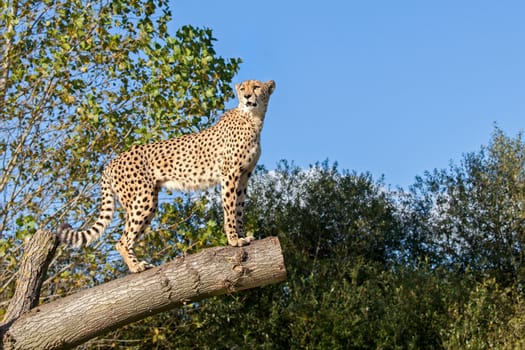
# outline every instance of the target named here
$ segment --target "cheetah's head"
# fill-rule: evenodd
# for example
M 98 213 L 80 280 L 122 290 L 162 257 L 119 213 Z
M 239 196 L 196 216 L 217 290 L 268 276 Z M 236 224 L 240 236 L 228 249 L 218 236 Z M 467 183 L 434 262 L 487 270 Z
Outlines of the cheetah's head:
M 247 80 L 243 82 L 235 85 L 239 101 L 239 108 L 247 112 L 263 115 L 266 111 L 270 96 L 273 92 L 275 88 L 275 82 L 272 80 L 264 83 L 256 80 Z

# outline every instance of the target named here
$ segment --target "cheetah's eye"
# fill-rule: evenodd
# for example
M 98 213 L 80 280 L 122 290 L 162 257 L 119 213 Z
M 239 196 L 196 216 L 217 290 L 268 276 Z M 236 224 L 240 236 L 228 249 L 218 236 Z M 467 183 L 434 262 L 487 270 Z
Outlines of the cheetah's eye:
M 254 86 L 253 90 L 254 88 L 254 92 L 256 89 L 260 89 L 260 86 L 256 85 L 257 86 Z

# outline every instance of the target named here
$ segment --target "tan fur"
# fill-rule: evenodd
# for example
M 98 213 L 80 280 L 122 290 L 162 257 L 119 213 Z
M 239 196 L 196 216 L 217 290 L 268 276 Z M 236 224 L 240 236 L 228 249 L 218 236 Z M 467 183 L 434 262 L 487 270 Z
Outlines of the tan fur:
M 159 191 L 161 187 L 179 190 L 197 190 L 220 184 L 222 201 L 224 212 L 224 230 L 230 245 L 239 246 L 248 244 L 254 237 L 245 237 L 243 223 L 243 211 L 248 179 L 260 155 L 260 136 L 269 99 L 275 87 L 274 80 L 264 83 L 254 80 L 248 80 L 236 86 L 239 103 L 238 107 L 226 112 L 214 126 L 201 132 L 151 144 L 135 146 L 111 161 L 104 171 L 101 182 L 101 210 L 99 218 L 90 229 L 83 231 L 75 231 L 67 224 L 61 225 L 58 231 L 59 238 L 64 242 L 75 245 L 86 244 L 101 235 L 111 221 L 115 205 L 114 198 L 115 194 L 126 212 L 126 221 L 124 231 L 116 247 L 132 272 L 140 272 L 151 266 L 143 261 L 139 262 L 134 251 L 135 240 L 143 233 L 156 211 Z

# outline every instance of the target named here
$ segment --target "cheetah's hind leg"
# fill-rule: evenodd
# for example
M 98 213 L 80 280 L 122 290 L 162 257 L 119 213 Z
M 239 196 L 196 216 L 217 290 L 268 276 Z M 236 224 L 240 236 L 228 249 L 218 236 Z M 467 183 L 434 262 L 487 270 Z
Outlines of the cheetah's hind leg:
M 116 246 L 117 251 L 120 253 L 124 261 L 132 273 L 136 273 L 144 271 L 147 269 L 154 267 L 154 265 L 150 264 L 145 261 L 141 261 L 139 262 L 134 251 L 134 248 L 130 246 L 129 242 L 126 237 L 126 234 L 123 234 L 120 240 Z
M 123 204 L 127 214 L 124 231 L 116 247 L 132 273 L 141 272 L 154 266 L 144 261 L 139 261 L 136 256 L 134 248 L 137 239 L 142 236 L 146 227 L 150 224 L 156 210 L 158 201 L 158 188 L 153 187 L 143 189 L 147 195 L 144 197 L 137 195 L 134 202 Z M 143 182 L 147 182 L 146 178 Z

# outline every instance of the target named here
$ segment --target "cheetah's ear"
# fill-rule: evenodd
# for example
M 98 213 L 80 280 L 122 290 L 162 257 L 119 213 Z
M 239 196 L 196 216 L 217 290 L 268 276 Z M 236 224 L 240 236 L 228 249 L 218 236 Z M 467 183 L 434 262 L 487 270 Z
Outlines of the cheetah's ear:
M 276 85 L 274 80 L 270 80 L 265 83 L 268 89 L 270 95 L 271 94 L 272 94 L 275 88 L 275 84 Z

